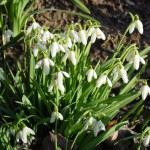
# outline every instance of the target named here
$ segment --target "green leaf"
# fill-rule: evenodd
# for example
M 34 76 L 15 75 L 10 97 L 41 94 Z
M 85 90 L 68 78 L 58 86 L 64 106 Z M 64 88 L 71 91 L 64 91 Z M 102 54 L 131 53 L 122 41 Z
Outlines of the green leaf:
M 82 149 L 82 150 L 86 150 L 84 149 L 89 150 L 94 149 L 94 148 L 105 140 L 111 136 L 123 126 L 127 124 L 127 122 L 122 122 L 114 126 L 108 130 L 104 132 L 93 140 L 85 145 Z
M 88 8 L 83 4 L 85 3 L 83 3 L 79 0 L 72 0 L 73 3 L 79 8 L 83 11 L 89 14 L 90 14 L 90 12 Z

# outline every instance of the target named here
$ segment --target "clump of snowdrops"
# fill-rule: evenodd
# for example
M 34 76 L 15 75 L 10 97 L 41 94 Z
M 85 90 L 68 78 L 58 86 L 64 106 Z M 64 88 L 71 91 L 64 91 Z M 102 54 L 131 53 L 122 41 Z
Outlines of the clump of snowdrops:
M 6 147 L 10 149 L 20 146 L 26 146 L 31 145 L 32 140 L 41 138 L 38 132 L 42 127 L 46 128 L 55 135 L 55 148 L 58 149 L 60 145 L 58 144 L 59 138 L 58 134 L 61 134 L 65 139 L 65 145 L 66 149 L 75 147 L 78 149 L 92 149 L 109 137 L 122 126 L 128 123 L 125 121 L 121 121 L 117 124 L 110 128 L 106 127 L 109 122 L 116 116 L 121 108 L 133 101 L 138 102 L 143 102 L 150 93 L 150 89 L 146 81 L 139 78 L 146 68 L 146 54 L 150 51 L 150 47 L 143 50 L 139 51 L 136 44 L 126 45 L 123 46 L 122 42 L 126 34 L 131 33 L 136 29 L 143 35 L 143 26 L 137 15 L 132 16 L 132 21 L 127 28 L 115 50 L 113 56 L 111 56 L 102 63 L 98 62 L 94 66 L 92 58 L 89 58 L 89 54 L 92 44 L 97 40 L 104 40 L 107 38 L 101 29 L 99 24 L 88 21 L 83 25 L 79 23 L 71 24 L 64 32 L 58 29 L 48 30 L 48 27 L 42 26 L 33 19 L 33 23 L 24 30 L 25 34 L 24 41 L 24 56 L 22 65 L 17 59 L 16 62 L 17 73 L 11 72 L 11 65 L 7 63 L 7 69 L 10 73 L 6 73 L 1 67 L 0 73 L 1 83 L 0 107 L 1 123 L 0 131 L 1 135 L 0 139 L 1 141 L 0 145 L 4 150 Z M 11 31 L 7 31 L 5 36 L 8 43 L 12 35 Z M 135 90 L 134 87 L 138 84 L 142 85 L 141 90 Z M 113 90 L 120 81 L 118 91 L 114 93 Z M 129 112 L 122 120 L 126 120 L 127 118 L 133 112 Z M 71 140 L 71 144 L 67 141 Z

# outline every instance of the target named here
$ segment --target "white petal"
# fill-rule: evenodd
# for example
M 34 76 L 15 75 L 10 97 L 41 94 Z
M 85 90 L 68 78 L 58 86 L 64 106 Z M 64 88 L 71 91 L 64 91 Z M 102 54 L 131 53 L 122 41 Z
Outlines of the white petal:
M 54 58 L 56 55 L 58 48 L 58 43 L 57 42 L 53 42 L 51 46 L 51 56 Z
M 19 140 L 20 140 L 22 136 L 22 132 L 20 130 L 16 135 L 16 141 L 19 142 Z
M 48 75 L 50 70 L 49 61 L 48 57 L 47 59 L 46 57 L 44 60 L 44 70 L 46 75 Z
M 33 53 L 34 57 L 37 57 L 38 53 L 38 50 L 35 46 L 33 49 Z
M 54 66 L 54 62 L 50 59 L 48 59 L 49 63 L 49 65 Z
M 53 89 L 54 85 L 55 84 L 51 83 L 48 88 L 48 92 L 51 92 Z
M 73 36 L 75 43 L 77 42 L 81 42 L 80 38 L 78 34 L 79 33 L 74 30 L 71 30 L 71 35 Z
M 65 49 L 62 45 L 58 44 L 58 47 L 60 51 L 65 52 Z
M 96 137 L 98 135 L 99 131 L 99 127 L 97 121 L 94 127 L 94 136 Z
M 35 64 L 35 69 L 37 69 L 42 66 L 42 60 L 38 61 L 36 65 Z
M 27 127 L 23 128 L 22 133 L 22 137 L 21 138 L 23 142 L 23 143 L 27 143 L 27 132 L 26 128 Z
M 136 27 L 141 35 L 142 33 L 143 35 L 143 25 L 141 21 L 139 20 L 137 20 L 136 23 Z
M 41 42 L 40 44 L 39 42 L 35 44 L 35 47 L 39 48 L 41 50 L 46 50 L 46 46 L 41 44 Z
M 110 88 L 111 86 L 112 88 L 112 83 L 108 77 L 107 78 L 107 82 Z
M 58 88 L 63 94 L 65 90 L 65 89 L 63 84 L 58 84 Z
M 91 82 L 93 75 L 93 69 L 91 69 L 88 71 L 87 80 L 89 82 Z
M 145 136 L 145 137 L 143 141 L 143 143 L 144 147 L 148 147 L 150 142 L 150 135 L 149 135 Z
M 135 22 L 133 22 L 130 27 L 129 30 L 130 35 L 134 30 L 135 28 Z
M 74 66 L 75 64 L 76 66 L 76 62 L 75 53 L 74 51 L 70 51 L 70 58 Z
M 95 71 L 96 70 L 93 70 L 93 74 L 95 79 L 97 79 L 97 75 Z
M 54 123 L 56 119 L 56 112 L 52 112 L 51 118 L 50 119 L 50 123 Z
M 142 99 L 145 100 L 149 92 L 149 87 L 146 85 L 141 88 L 142 94 Z
M 107 39 L 106 38 L 104 33 L 98 28 L 96 30 L 97 34 L 97 38 L 101 38 L 103 40 Z
M 70 78 L 70 76 L 67 72 L 61 71 L 65 76 L 65 77 Z
M 96 40 L 96 35 L 97 37 L 96 31 L 94 31 L 91 37 L 91 43 L 94 43 Z
M 28 27 L 26 31 L 26 33 L 27 35 L 31 33 L 32 29 L 32 25 Z
M 124 83 L 128 83 L 128 79 L 126 70 L 123 68 L 121 68 L 120 71 L 121 76 L 124 82 Z
M 32 129 L 27 127 L 27 129 L 26 129 L 28 133 L 33 134 L 31 135 L 35 135 L 35 133 Z
M 137 53 L 134 58 L 134 67 L 137 71 L 139 69 L 140 57 Z
M 62 114 L 58 112 L 58 118 L 61 120 L 63 120 L 63 118 Z
M 145 60 L 141 57 L 140 58 L 140 62 L 143 64 L 145 64 Z
M 83 130 L 87 130 L 88 128 L 88 122 L 85 122 L 87 123 L 83 126 Z
M 117 73 L 119 72 L 115 72 L 113 77 L 113 81 L 117 79 L 119 74 Z
M 80 30 L 82 31 L 79 31 L 79 35 L 82 43 L 85 45 L 87 45 L 87 39 L 86 34 L 84 30 Z
M 67 44 L 66 44 L 68 48 L 71 48 L 72 46 L 72 42 L 70 38 L 68 38 Z
M 106 79 L 107 77 L 108 76 L 104 75 L 100 78 L 99 78 L 96 84 L 96 88 L 97 86 L 99 88 L 101 85 L 106 83 Z
M 93 33 L 94 31 L 95 33 L 95 28 L 94 27 L 90 27 L 87 34 L 88 36 L 88 37 L 92 35 Z
M 34 30 L 39 29 L 42 27 L 37 23 L 35 21 L 32 25 L 32 26 Z
M 97 123 L 99 127 L 99 131 L 103 130 L 103 131 L 107 130 L 105 128 L 105 126 L 101 121 L 100 119 Z

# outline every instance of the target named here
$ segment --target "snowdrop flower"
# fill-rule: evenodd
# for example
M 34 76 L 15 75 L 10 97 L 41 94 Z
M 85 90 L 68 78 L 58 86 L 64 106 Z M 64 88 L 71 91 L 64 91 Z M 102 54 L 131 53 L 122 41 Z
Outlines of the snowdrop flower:
M 67 72 L 63 71 L 59 71 L 58 73 L 57 71 L 57 79 L 55 80 L 49 85 L 48 90 L 50 93 L 52 91 L 54 86 L 58 86 L 58 88 L 63 94 L 65 90 L 65 88 L 63 84 L 63 80 L 64 76 L 68 78 L 70 78 L 70 76 Z
M 91 37 L 91 43 L 94 43 L 96 40 L 96 38 L 100 39 L 105 40 L 106 38 L 103 32 L 98 28 L 97 28 L 95 29 L 94 29 L 92 34 Z
M 56 119 L 57 118 L 61 120 L 63 120 L 63 117 L 61 113 L 57 112 L 52 112 L 51 118 L 50 119 L 50 123 L 54 123 Z
M 144 147 L 148 147 L 150 142 L 150 135 L 146 135 L 144 138 L 143 143 Z
M 87 130 L 89 126 L 93 125 L 94 123 L 95 125 L 96 119 L 92 117 L 90 117 L 86 122 L 86 123 L 83 128 L 83 130 Z
M 9 29 L 5 31 L 5 36 L 7 44 L 9 41 L 10 43 L 10 38 L 13 37 L 14 37 L 14 33 L 10 30 Z
M 134 67 L 137 71 L 139 68 L 140 61 L 142 64 L 145 64 L 145 61 L 139 54 L 138 52 L 134 57 Z
M 143 34 L 143 26 L 142 22 L 138 19 L 136 19 L 131 25 L 129 29 L 129 33 L 131 34 L 134 30 L 135 28 L 140 32 L 138 33 Z
M 48 31 L 44 31 L 42 38 L 42 42 L 46 43 L 47 40 L 55 38 L 54 37 L 54 35 L 47 30 Z
M 27 35 L 31 33 L 33 29 L 34 30 L 38 30 L 42 28 L 41 27 L 37 22 L 33 22 L 32 25 L 27 28 L 26 33 Z
M 69 58 L 73 64 L 74 65 L 78 64 L 77 63 L 75 53 L 74 51 L 70 51 L 67 47 L 65 50 L 65 54 L 63 58 L 62 59 L 63 62 L 65 62 L 67 58 Z
M 86 32 L 85 30 L 80 30 L 79 33 L 80 38 L 82 43 L 84 44 L 82 45 L 87 45 L 87 41 Z
M 72 30 L 70 31 L 72 38 L 73 36 L 73 42 L 76 43 L 77 42 L 78 43 L 82 42 L 81 41 L 79 34 L 79 33 L 74 30 Z
M 42 67 L 42 64 L 44 66 L 44 70 L 46 75 L 48 75 L 50 70 L 50 66 L 54 66 L 54 62 L 50 59 L 49 58 L 45 58 L 37 62 L 36 66 L 35 64 L 35 69 L 37 69 L 41 67 Z
M 116 80 L 119 76 L 120 74 L 121 76 L 121 77 L 124 83 L 128 83 L 128 78 L 126 70 L 125 71 L 124 66 L 120 65 L 122 66 L 116 66 L 113 70 L 112 72 L 113 76 L 113 80 Z
M 33 54 L 36 58 L 38 54 L 38 50 L 47 50 L 46 46 L 41 44 L 41 42 L 40 44 L 39 42 L 35 44 L 33 49 L 32 52 L 33 50 Z
M 19 142 L 20 138 L 23 142 L 24 143 L 28 143 L 27 136 L 30 134 L 35 135 L 35 132 L 31 129 L 27 127 L 24 127 L 22 130 L 17 133 L 16 137 L 16 141 Z
M 149 93 L 150 96 L 150 87 L 147 85 L 143 85 L 145 86 L 142 86 L 140 90 L 142 94 L 142 99 L 145 100 Z
M 122 66 L 120 70 L 119 69 L 120 73 L 120 74 L 124 82 L 124 83 L 128 83 L 128 78 L 127 73 L 123 66 Z
M 111 86 L 112 88 L 112 83 L 109 78 L 105 75 L 103 75 L 97 80 L 96 87 L 98 88 L 102 85 L 106 83 L 107 82 L 110 88 Z
M 96 80 L 97 79 L 97 75 L 94 69 L 93 70 L 92 68 L 88 70 L 86 76 L 87 74 L 87 81 L 90 82 L 91 82 L 93 76 Z
M 95 138 L 97 136 L 99 132 L 103 130 L 104 132 L 106 130 L 104 125 L 101 121 L 101 120 L 97 121 L 96 121 L 93 126 L 94 134 Z
M 52 58 L 53 58 L 57 55 L 55 54 L 60 51 L 65 52 L 65 50 L 63 46 L 56 42 L 53 42 L 50 49 Z

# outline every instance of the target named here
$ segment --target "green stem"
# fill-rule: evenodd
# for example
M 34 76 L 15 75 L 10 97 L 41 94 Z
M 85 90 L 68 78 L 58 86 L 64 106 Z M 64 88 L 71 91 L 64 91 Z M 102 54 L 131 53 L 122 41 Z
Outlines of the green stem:
M 125 31 L 120 41 L 117 46 L 113 55 L 112 58 L 115 58 L 119 51 L 123 41 L 132 23 L 133 22 L 131 22 Z
M 73 147 L 78 137 L 82 131 L 78 132 L 78 133 L 75 138 L 71 146 L 71 149 L 73 149 Z

